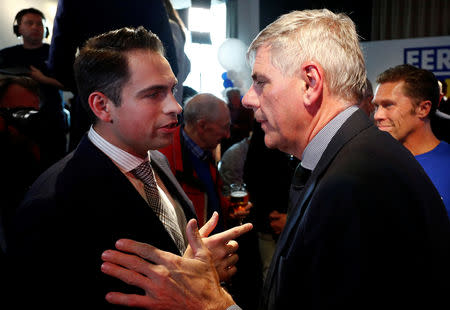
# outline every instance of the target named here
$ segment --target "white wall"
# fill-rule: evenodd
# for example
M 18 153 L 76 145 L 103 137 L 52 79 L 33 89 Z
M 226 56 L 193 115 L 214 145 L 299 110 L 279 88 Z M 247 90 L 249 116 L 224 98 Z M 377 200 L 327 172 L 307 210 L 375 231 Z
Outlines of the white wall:
M 0 0 L 0 49 L 17 44 L 22 44 L 21 39 L 16 37 L 12 30 L 15 15 L 22 9 L 33 7 L 43 12 L 46 18 L 48 27 L 50 31 L 50 36 L 43 42 L 50 43 L 53 25 L 53 21 L 56 11 L 58 0 Z

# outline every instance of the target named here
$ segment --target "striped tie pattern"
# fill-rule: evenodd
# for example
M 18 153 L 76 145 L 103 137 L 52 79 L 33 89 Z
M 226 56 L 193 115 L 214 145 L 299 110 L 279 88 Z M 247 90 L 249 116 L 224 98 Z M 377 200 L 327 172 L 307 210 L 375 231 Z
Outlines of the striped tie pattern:
M 174 241 L 180 251 L 181 254 L 183 254 L 186 248 L 184 240 L 178 228 L 178 225 L 175 220 L 169 214 L 165 209 L 161 201 L 153 171 L 149 161 L 145 161 L 136 168 L 131 171 L 135 177 L 141 180 L 144 184 L 144 188 L 147 198 L 149 204 L 152 209 L 158 217 Z

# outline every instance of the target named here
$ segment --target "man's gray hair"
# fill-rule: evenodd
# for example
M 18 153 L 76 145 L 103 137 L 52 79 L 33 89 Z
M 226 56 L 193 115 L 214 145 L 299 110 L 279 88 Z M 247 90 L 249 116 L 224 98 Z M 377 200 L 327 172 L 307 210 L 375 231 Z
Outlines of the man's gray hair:
M 310 10 L 296 11 L 283 15 L 260 32 L 248 49 L 247 56 L 252 66 L 257 49 L 264 46 L 270 47 L 272 64 L 284 74 L 290 76 L 297 74 L 302 64 L 308 61 L 314 61 L 321 65 L 325 72 L 325 81 L 331 94 L 356 104 L 361 98 L 366 80 L 365 64 L 354 22 L 345 14 L 336 14 L 326 9 L 320 10 Z

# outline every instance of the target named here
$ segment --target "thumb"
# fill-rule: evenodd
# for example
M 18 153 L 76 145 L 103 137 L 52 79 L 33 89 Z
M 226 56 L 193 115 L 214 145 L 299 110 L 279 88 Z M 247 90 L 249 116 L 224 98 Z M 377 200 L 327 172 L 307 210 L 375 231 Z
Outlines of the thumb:
M 191 219 L 188 223 L 186 228 L 186 232 L 188 241 L 193 253 L 194 258 L 200 258 L 205 255 L 205 250 L 207 253 L 207 249 L 206 247 L 203 243 L 202 238 L 198 229 L 197 222 L 195 219 Z

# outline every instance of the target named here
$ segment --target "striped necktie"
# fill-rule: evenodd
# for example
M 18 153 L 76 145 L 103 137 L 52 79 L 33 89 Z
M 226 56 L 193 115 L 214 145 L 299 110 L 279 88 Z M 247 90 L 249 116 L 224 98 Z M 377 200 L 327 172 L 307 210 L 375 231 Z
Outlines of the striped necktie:
M 164 207 L 161 200 L 152 168 L 149 161 L 145 161 L 136 168 L 131 171 L 135 177 L 141 180 L 144 184 L 144 188 L 147 198 L 149 204 L 152 209 L 158 217 L 174 241 L 181 254 L 183 254 L 186 248 L 185 244 L 184 239 L 179 229 L 178 224 L 175 219 L 171 216 Z

